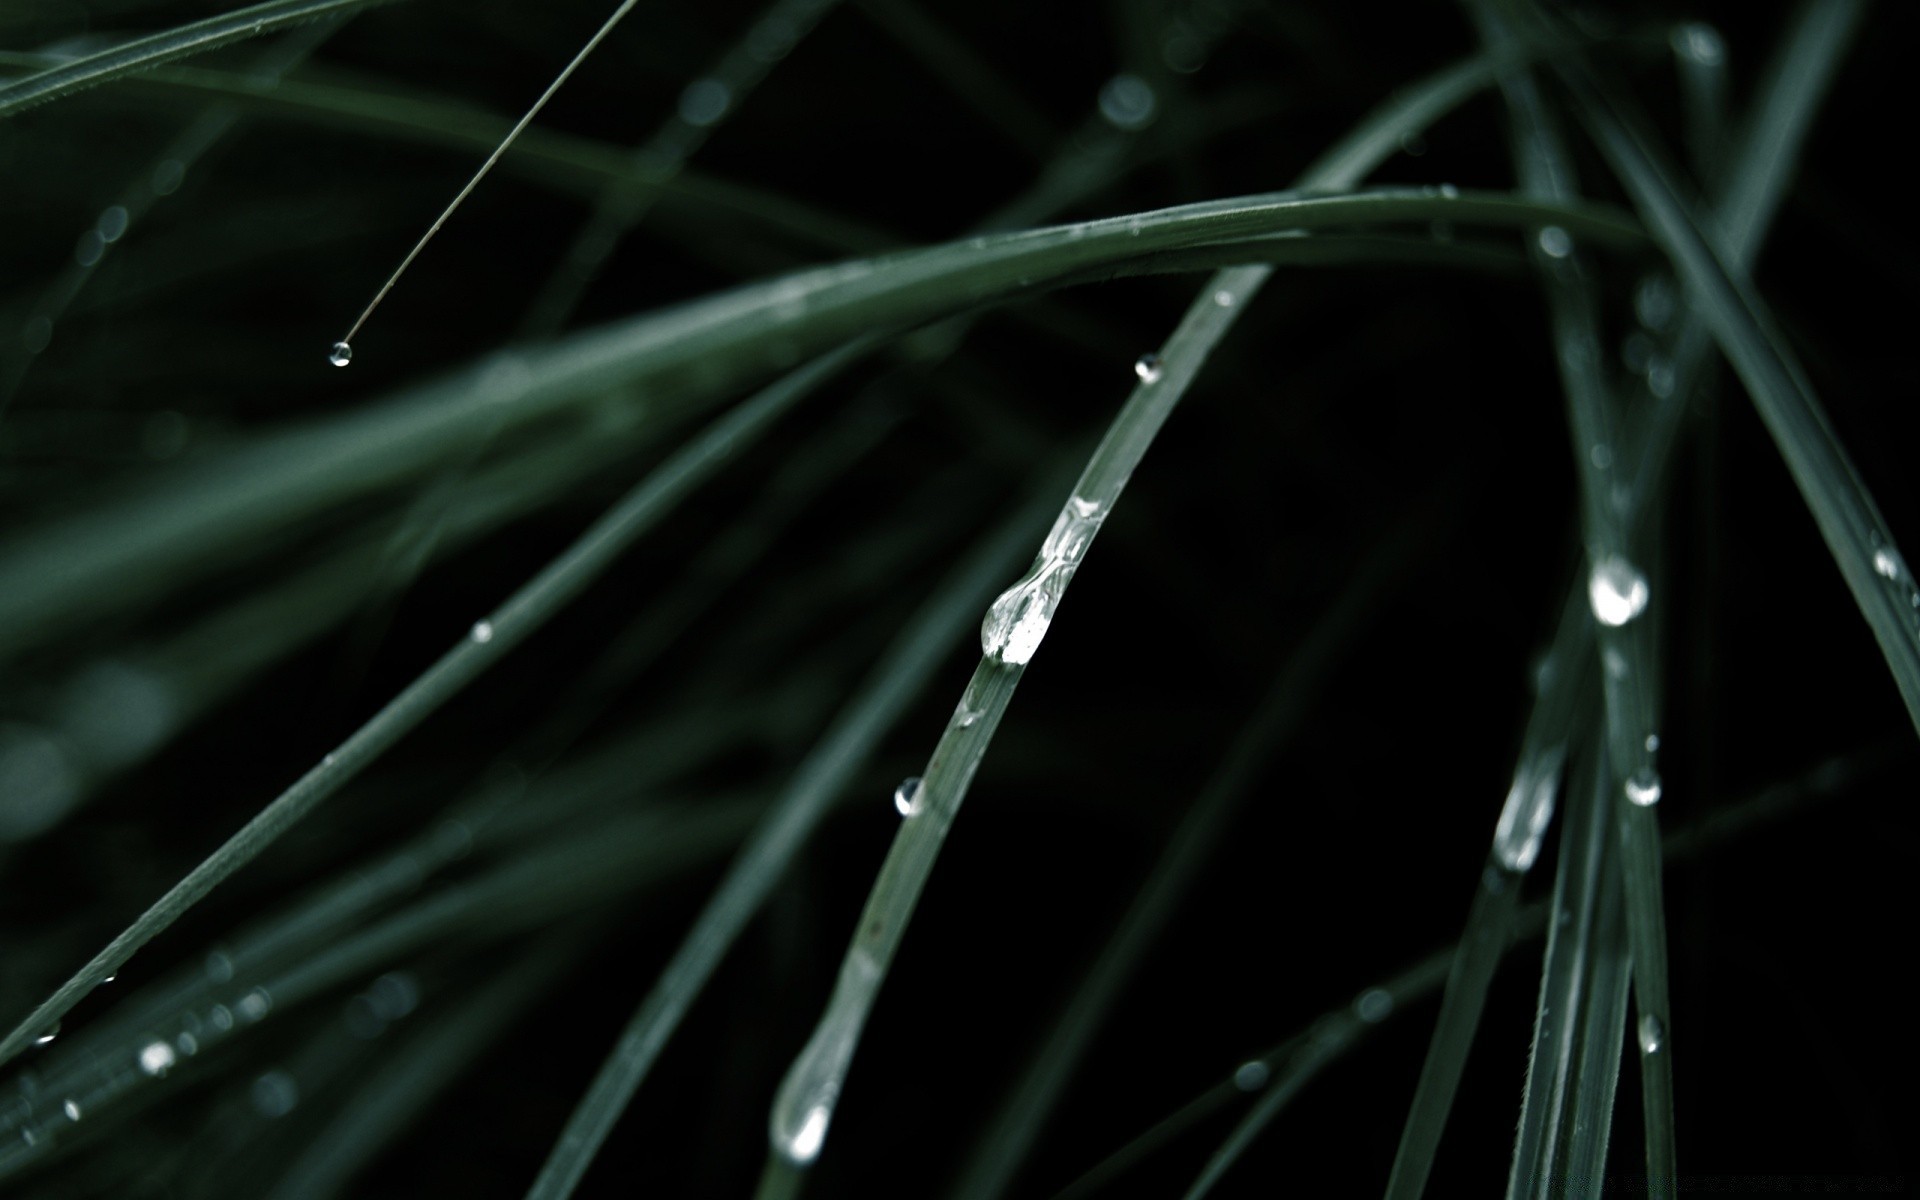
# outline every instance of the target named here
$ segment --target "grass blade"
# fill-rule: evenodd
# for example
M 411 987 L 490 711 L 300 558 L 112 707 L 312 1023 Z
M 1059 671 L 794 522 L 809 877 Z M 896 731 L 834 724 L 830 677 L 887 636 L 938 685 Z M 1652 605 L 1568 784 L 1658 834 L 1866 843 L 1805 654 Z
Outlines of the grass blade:
M 131 40 L 108 50 L 0 84 L 0 120 L 32 107 L 155 66 L 305 22 L 353 12 L 392 0 L 270 0 L 253 6 Z

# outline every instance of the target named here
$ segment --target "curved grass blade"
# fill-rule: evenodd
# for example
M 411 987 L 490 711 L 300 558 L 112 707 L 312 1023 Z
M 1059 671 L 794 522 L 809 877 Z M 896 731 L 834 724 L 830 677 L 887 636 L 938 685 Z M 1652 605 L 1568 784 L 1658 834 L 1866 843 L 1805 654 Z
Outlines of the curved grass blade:
M 803 1169 L 819 1155 L 862 1029 L 952 822 L 1027 664 L 1041 642 L 1074 573 L 1159 430 L 1216 345 L 1270 274 L 1269 267 L 1239 267 L 1215 275 L 1158 355 L 1140 360 L 1140 381 L 1093 453 L 1026 577 L 995 601 L 982 625 L 983 656 L 922 776 L 922 782 L 869 895 L 825 1013 L 778 1090 L 769 1119 L 770 1154 Z M 1350 188 L 1382 158 L 1398 150 L 1401 135 L 1417 132 L 1485 82 L 1486 66 L 1478 59 L 1444 72 L 1383 108 L 1323 157 L 1302 179 L 1302 190 Z
M 272 0 L 132 40 L 96 54 L 41 70 L 0 85 L 0 120 L 39 104 L 155 66 L 308 21 L 354 12 L 393 0 Z
M 676 503 L 770 427 L 772 422 L 846 364 L 871 348 L 869 343 L 852 345 L 777 383 L 721 418 L 637 485 L 565 552 L 520 589 L 364 725 L 265 808 L 145 912 L 0 1041 L 0 1063 L 10 1059 L 178 917 L 555 614 Z
M 1281 194 L 1223 201 L 964 241 L 792 274 L 565 339 L 549 347 L 499 357 L 363 411 L 306 426 L 79 516 L 41 527 L 0 548 L 0 658 L 111 606 L 135 576 L 147 587 L 179 586 L 235 541 L 272 531 L 341 499 L 390 485 L 490 431 L 489 411 L 500 411 L 502 434 L 618 388 L 641 389 L 657 405 L 705 401 L 846 341 L 879 329 L 900 329 L 1060 284 L 1100 268 L 1171 250 L 1257 241 L 1279 231 L 1451 222 L 1505 228 L 1553 223 L 1596 245 L 1636 246 L 1641 235 L 1631 221 L 1603 206 L 1546 207 L 1501 194 L 1418 189 L 1382 189 L 1332 196 Z M 1262 266 L 1215 282 L 1206 295 L 1233 295 L 1273 270 Z M 1315 186 L 1340 187 L 1346 177 L 1335 163 Z
M 1074 994 L 974 1152 L 954 1192 L 957 1200 L 989 1200 L 1005 1192 L 1111 1007 L 1170 918 L 1196 872 L 1205 864 L 1258 769 L 1284 747 L 1327 676 L 1344 656 L 1383 594 L 1419 561 L 1419 548 L 1438 544 L 1424 521 L 1379 546 L 1290 653 L 1267 697 L 1260 702 L 1174 830 L 1161 857 Z M 1432 505 L 1426 511 L 1444 511 L 1446 506 Z

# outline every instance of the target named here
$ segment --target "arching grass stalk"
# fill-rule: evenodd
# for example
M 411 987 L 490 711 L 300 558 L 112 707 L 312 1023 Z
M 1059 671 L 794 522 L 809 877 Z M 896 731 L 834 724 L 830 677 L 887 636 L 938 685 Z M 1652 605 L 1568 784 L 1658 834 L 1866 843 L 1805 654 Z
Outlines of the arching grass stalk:
M 816 745 L 742 850 L 621 1036 L 573 1114 L 528 1194 L 530 1200 L 560 1200 L 572 1191 L 684 1013 L 825 812 L 948 653 L 997 579 L 1002 578 L 1051 507 L 1051 488 L 1021 506 L 1011 518 L 984 538 L 914 615 Z
M 42 103 L 149 68 L 309 21 L 351 13 L 393 0 L 273 0 L 124 42 L 96 54 L 50 67 L 0 85 L 0 120 Z
M 90 229 L 82 235 L 75 253 L 30 309 L 13 350 L 0 365 L 0 418 L 1 422 L 36 357 L 51 341 L 62 318 L 111 251 L 157 203 L 177 190 L 185 176 L 237 123 L 241 115 L 233 105 L 223 102 L 212 105 L 169 142 L 148 168 L 121 187 Z M 293 32 L 258 58 L 246 75 L 253 84 L 267 89 L 276 85 L 286 71 L 299 64 L 340 27 L 340 18 Z
M 1556 37 L 1548 60 L 1573 97 L 1577 113 L 1685 283 L 1689 295 L 1754 402 L 1877 641 L 1916 728 L 1920 730 L 1920 591 L 1875 503 L 1825 417 L 1823 406 L 1764 302 L 1709 219 L 1702 217 L 1673 185 L 1665 154 L 1618 97 L 1603 85 L 1571 43 Z
M 1127 1141 L 1055 1195 L 1054 1200 L 1084 1200 L 1125 1176 L 1147 1155 L 1234 1102 L 1275 1087 L 1290 1087 L 1289 1099 L 1300 1091 L 1289 1077 L 1295 1071 L 1324 1069 L 1332 1056 L 1301 1054 L 1316 1032 L 1333 1034 L 1343 1051 L 1358 1044 L 1364 1035 L 1341 1030 L 1342 1024 L 1356 1020 L 1376 1029 L 1441 989 L 1460 947 L 1457 943 L 1433 953 L 1395 975 L 1361 991 L 1354 1001 L 1324 1013 L 1304 1030 L 1239 1063 L 1230 1074 Z M 1904 745 L 1871 748 L 1834 758 L 1797 777 L 1775 784 L 1701 819 L 1666 839 L 1666 866 L 1675 867 L 1769 824 L 1788 818 L 1816 802 L 1831 801 L 1911 752 Z M 1203 1169 L 1202 1180 L 1215 1183 L 1286 1105 L 1261 1104 L 1249 1111 Z M 1559 899 L 1530 903 L 1517 912 L 1510 948 L 1558 928 Z M 1570 786 L 1570 829 L 1594 809 L 1580 798 L 1591 792 L 1583 781 Z M 1584 844 L 1598 848 L 1607 837 L 1603 821 Z
M 235 541 L 259 536 L 349 497 L 392 484 L 487 432 L 486 407 L 505 406 L 503 433 L 621 388 L 640 389 L 655 403 L 703 403 L 790 367 L 794 356 L 820 353 L 877 329 L 900 329 L 1051 287 L 1135 258 L 1196 246 L 1261 243 L 1257 257 L 1284 263 L 1289 245 L 1307 246 L 1312 238 L 1262 240 L 1279 231 L 1450 223 L 1512 229 L 1552 223 L 1595 245 L 1638 246 L 1642 237 L 1631 220 L 1607 207 L 1548 208 L 1500 193 L 1398 188 L 1339 195 L 1269 194 L 969 240 L 792 274 L 568 338 L 546 348 L 502 356 L 370 408 L 259 442 L 233 457 L 172 477 L 110 506 L 42 527 L 0 550 L 0 657 L 109 607 L 134 575 L 151 590 L 179 586 L 215 562 Z M 1486 72 L 1478 65 L 1442 80 L 1454 92 L 1470 89 Z M 1336 161 L 1314 177 L 1322 190 L 1349 176 Z M 1368 129 L 1367 147 L 1378 148 L 1379 131 Z M 1243 279 L 1265 278 L 1271 267 L 1259 267 Z M 1207 295 L 1234 289 L 1224 281 Z
M 776 418 L 873 346 L 870 342 L 852 344 L 785 378 L 728 413 L 667 460 L 619 501 L 570 547 L 492 613 L 476 621 L 466 637 L 180 881 L 0 1041 L 0 1063 L 14 1056 L 162 930 L 339 788 L 574 598 L 660 517 L 770 427 Z
M 994 602 L 982 625 L 983 656 L 918 784 L 905 798 L 906 816 L 873 887 L 841 969 L 828 1008 L 780 1087 L 769 1117 L 770 1156 L 795 1170 L 810 1166 L 820 1152 L 863 1026 L 951 824 L 1028 662 L 1040 644 L 1075 571 L 1155 436 L 1214 348 L 1271 272 L 1271 266 L 1229 268 L 1212 277 L 1162 350 L 1136 364 L 1140 380 L 1080 476 L 1028 575 Z M 1486 81 L 1487 66 L 1478 59 L 1441 73 L 1365 121 L 1302 177 L 1302 191 L 1349 189 L 1399 146 L 1401 137 L 1416 133 Z M 763 1192 L 786 1187 L 787 1172 L 776 1161 L 769 1169 Z
M 1089 969 L 984 1136 L 980 1138 L 954 1192 L 955 1200 L 989 1200 L 1005 1192 L 1115 1000 L 1165 927 L 1196 873 L 1204 866 L 1258 770 L 1287 745 L 1298 722 L 1381 601 L 1424 557 L 1421 549 L 1439 544 L 1430 521 L 1420 520 L 1379 544 L 1291 650 L 1266 698 L 1260 702 L 1176 826 L 1163 853 L 1093 966 Z M 1422 506 L 1425 512 L 1445 511 L 1443 505 Z

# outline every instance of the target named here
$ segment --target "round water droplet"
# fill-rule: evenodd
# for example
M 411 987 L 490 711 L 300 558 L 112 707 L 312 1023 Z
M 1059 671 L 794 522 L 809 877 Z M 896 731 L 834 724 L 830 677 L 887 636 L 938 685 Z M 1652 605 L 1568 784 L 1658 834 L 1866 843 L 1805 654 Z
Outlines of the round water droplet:
M 116 241 L 126 232 L 130 219 L 128 211 L 124 206 L 115 205 L 105 210 L 97 222 L 96 228 L 103 240 L 109 243 Z
M 1648 768 L 1643 767 L 1625 781 L 1623 789 L 1628 800 L 1639 807 L 1650 807 L 1658 803 L 1662 796 L 1662 783 L 1658 773 Z
M 483 620 L 474 624 L 470 631 L 470 637 L 475 643 L 484 644 L 488 643 L 492 640 L 495 630 L 490 622 Z
M 299 1089 L 293 1077 L 283 1070 L 273 1070 L 259 1076 L 254 1082 L 251 1089 L 251 1097 L 254 1107 L 262 1116 L 272 1119 L 284 1117 L 294 1109 L 299 1099 Z
M 180 1054 L 191 1056 L 197 1053 L 200 1047 L 197 1037 L 193 1033 L 183 1032 L 176 1040 L 175 1044 Z
M 337 367 L 343 367 L 349 364 L 353 356 L 352 347 L 346 341 L 339 341 L 332 346 L 328 356 L 328 362 Z
M 1550 225 L 1542 228 L 1537 235 L 1538 243 L 1543 253 L 1554 259 L 1564 259 L 1573 252 L 1573 240 L 1564 228 Z
M 695 127 L 705 127 L 713 124 L 726 114 L 733 101 L 732 92 L 723 82 L 709 78 L 701 78 L 689 84 L 680 97 L 678 111 L 682 120 Z
M 1411 157 L 1421 157 L 1426 152 L 1427 146 L 1423 138 L 1418 133 L 1408 132 L 1401 135 L 1399 141 L 1402 152 Z
M 1378 1023 L 1390 1015 L 1394 1007 L 1393 996 L 1383 988 L 1368 988 L 1355 1000 L 1355 1011 L 1360 1019 L 1370 1024 Z
M 1650 275 L 1640 283 L 1636 290 L 1633 302 L 1636 316 L 1642 326 L 1652 330 L 1664 329 L 1672 320 L 1677 309 L 1677 298 L 1672 284 L 1662 276 Z
M 1132 74 L 1121 74 L 1110 79 L 1101 89 L 1098 99 L 1098 107 L 1102 117 L 1115 127 L 1124 131 L 1138 130 L 1151 123 L 1156 113 L 1157 99 L 1153 89 L 1144 79 Z
M 896 788 L 893 794 L 893 799 L 896 809 L 902 817 L 910 817 L 918 810 L 919 800 L 922 784 L 922 777 L 912 776 L 902 781 Z
M 1222 308 L 1231 308 L 1234 302 L 1234 297 L 1230 291 L 1223 289 L 1215 291 L 1214 298 L 1215 305 Z
M 162 1077 L 176 1063 L 176 1056 L 172 1047 L 164 1041 L 154 1040 L 146 1044 L 138 1054 L 138 1063 L 141 1070 L 146 1074 L 153 1077 Z
M 1270 1070 L 1265 1062 L 1258 1060 L 1251 1060 L 1241 1065 L 1234 1073 L 1233 1080 L 1236 1087 L 1243 1092 L 1251 1092 L 1258 1091 L 1266 1085 L 1270 1077 Z
M 62 1103 L 62 1111 L 70 1121 L 77 1123 L 81 1119 L 82 1113 L 81 1107 L 76 1100 L 69 1098 Z
M 1645 748 L 1648 753 L 1656 753 L 1661 745 L 1661 741 L 1658 735 L 1650 733 L 1646 738 L 1644 744 Z
M 1134 365 L 1136 375 L 1143 382 L 1150 384 L 1156 382 L 1162 377 L 1163 371 L 1160 356 L 1156 353 L 1149 353 L 1141 356 Z
M 1595 563 L 1590 574 L 1589 587 L 1590 604 L 1596 620 L 1610 627 L 1624 626 L 1646 610 L 1650 594 L 1647 579 L 1632 563 L 1618 556 L 1609 556 Z
M 1612 466 L 1613 457 L 1611 449 L 1605 443 L 1596 443 L 1590 448 L 1589 459 L 1596 470 L 1607 470 Z
M 1677 382 L 1677 375 L 1673 363 L 1663 356 L 1656 355 L 1648 361 L 1646 372 L 1646 382 L 1649 393 L 1657 398 L 1664 399 L 1673 395 Z
M 1665 1045 L 1665 1032 L 1663 1024 L 1655 1014 L 1648 1013 L 1642 1016 L 1638 1026 L 1639 1043 L 1644 1053 L 1651 1054 L 1659 1052 Z

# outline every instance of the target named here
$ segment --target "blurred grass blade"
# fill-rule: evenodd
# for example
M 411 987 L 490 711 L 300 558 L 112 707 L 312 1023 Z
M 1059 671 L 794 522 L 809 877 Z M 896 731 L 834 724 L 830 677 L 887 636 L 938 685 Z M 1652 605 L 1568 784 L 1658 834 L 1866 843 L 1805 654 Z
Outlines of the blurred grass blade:
M 0 84 L 0 120 L 48 101 L 163 63 L 191 56 L 307 21 L 354 12 L 393 0 L 271 0 L 263 3 L 127 41 L 108 50 Z
M 1164 852 L 1095 962 L 1083 979 L 986 1134 L 981 1137 L 954 1193 L 956 1200 L 990 1200 L 1005 1192 L 1112 1006 L 1169 920 L 1193 879 L 1208 860 L 1242 797 L 1263 766 L 1290 741 L 1295 727 L 1388 590 L 1421 559 L 1421 550 L 1439 541 L 1423 522 L 1380 544 L 1289 655 L 1265 699 L 1260 702 L 1174 830 Z M 1437 503 L 1425 511 L 1445 511 Z
M 1828 422 L 1818 398 L 1764 302 L 1728 254 L 1716 248 L 1717 237 L 1677 189 L 1659 151 L 1571 48 L 1562 44 L 1548 58 L 1571 92 L 1582 120 L 1685 283 L 1688 292 L 1759 411 L 1881 649 L 1916 729 L 1920 729 L 1920 592 L 1883 519 Z
M 570 547 L 491 614 L 475 623 L 472 632 L 180 881 L 0 1041 L 0 1063 L 18 1053 L 176 919 L 566 605 L 660 517 L 771 426 L 774 420 L 872 345 L 855 343 L 780 381 L 722 417 L 638 484 Z

